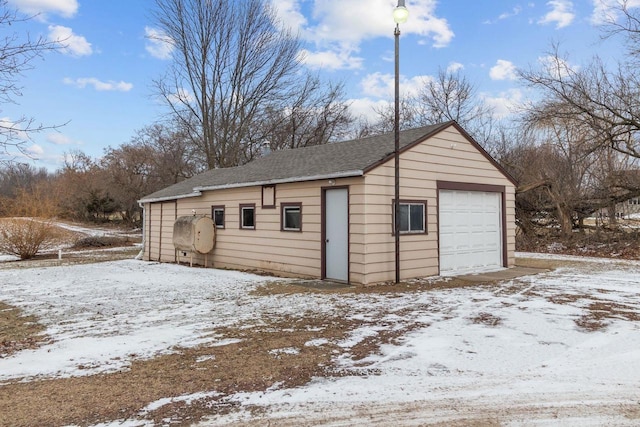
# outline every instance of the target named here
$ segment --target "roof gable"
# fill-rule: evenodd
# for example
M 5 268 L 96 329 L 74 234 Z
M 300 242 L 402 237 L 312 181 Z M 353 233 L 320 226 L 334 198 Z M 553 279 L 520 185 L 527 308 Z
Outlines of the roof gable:
M 515 186 L 519 185 L 514 177 L 512 177 L 510 173 L 505 170 L 488 152 L 455 121 L 452 121 L 443 123 L 443 126 L 436 128 L 431 132 L 405 145 L 401 144 L 400 149 L 400 154 L 411 149 L 417 145 L 422 143 L 431 137 L 449 127 L 453 127 L 484 157 L 502 174 Z M 395 149 L 387 156 L 376 163 L 371 165 L 365 169 L 365 173 L 392 159 L 395 154 Z M 424 128 L 416 128 L 419 129 L 426 129 Z

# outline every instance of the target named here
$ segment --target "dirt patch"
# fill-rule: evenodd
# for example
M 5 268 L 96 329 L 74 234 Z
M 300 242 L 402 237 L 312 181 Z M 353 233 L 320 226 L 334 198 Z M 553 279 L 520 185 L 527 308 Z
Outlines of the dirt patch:
M 371 355 L 379 353 L 382 345 L 387 344 L 399 344 L 399 341 L 410 332 L 414 330 L 428 326 L 424 324 L 416 322 L 414 324 L 380 330 L 377 334 L 367 337 L 352 347 L 349 352 L 353 361 L 359 361 Z M 359 367 L 367 366 L 369 363 L 355 363 L 354 366 Z M 353 374 L 350 370 L 349 374 Z
M 25 316 L 20 309 L 0 302 L 0 358 L 7 357 L 19 351 L 27 349 L 33 349 L 39 347 L 50 340 L 44 333 L 45 327 L 38 323 L 38 319 L 33 316 Z
M 499 280 L 482 281 L 480 276 L 476 281 L 454 277 L 433 276 L 429 277 L 413 279 L 398 283 L 392 282 L 383 282 L 372 285 L 364 286 L 331 285 L 319 280 L 305 283 L 301 281 L 291 281 L 287 279 L 275 280 L 260 286 L 250 293 L 251 295 L 260 296 L 305 293 L 340 294 L 380 294 L 392 298 L 394 294 L 399 297 L 414 292 L 423 292 L 427 290 L 434 290 L 451 289 L 467 287 L 476 287 L 491 286 Z
M 611 323 L 610 321 L 616 319 L 634 322 L 640 321 L 640 312 L 637 307 L 599 298 L 596 296 L 588 294 L 573 293 L 571 294 L 559 294 L 545 297 L 550 302 L 560 305 L 569 305 L 582 308 L 584 312 L 577 318 L 574 321 L 577 327 L 586 332 L 593 332 L 603 330 Z M 606 295 L 609 291 L 598 291 Z
M 490 313 L 485 312 L 481 312 L 475 316 L 470 318 L 470 321 L 474 324 L 479 324 L 487 326 L 494 327 L 499 325 L 503 322 L 501 318 Z
M 310 313 L 300 317 L 276 316 L 261 319 L 258 325 L 218 328 L 210 333 L 219 340 L 229 340 L 228 344 L 176 349 L 174 354 L 160 356 L 150 360 L 134 361 L 127 371 L 83 377 L 22 382 L 18 380 L 0 387 L 0 407 L 4 408 L 0 426 L 36 426 L 87 425 L 120 419 L 149 420 L 158 425 L 190 425 L 206 416 L 215 416 L 232 410 L 239 404 L 228 397 L 240 392 L 253 392 L 276 388 L 291 388 L 304 385 L 314 377 L 376 375 L 375 370 L 366 370 L 366 363 L 351 370 L 338 369 L 333 362 L 341 355 L 347 355 L 357 361 L 378 352 L 383 344 L 394 343 L 412 329 L 428 326 L 418 323 L 407 325 L 383 325 L 377 334 L 363 339 L 356 345 L 344 348 L 338 345 L 363 323 L 344 316 L 328 317 Z
M 189 425 L 203 417 L 226 412 L 236 404 L 228 400 L 228 396 L 240 392 L 262 391 L 275 387 L 296 387 L 307 383 L 313 376 L 335 376 L 332 366 L 333 357 L 345 351 L 336 345 L 356 325 L 343 317 L 329 318 L 306 316 L 298 318 L 263 319 L 261 326 L 216 329 L 214 333 L 221 339 L 239 340 L 226 345 L 183 349 L 177 349 L 175 354 L 161 356 L 150 360 L 133 362 L 128 371 L 84 377 L 11 383 L 0 387 L 0 405 L 3 409 L 0 426 L 66 425 L 70 424 L 83 425 L 121 419 L 148 419 L 160 425 L 171 419 L 171 425 Z M 166 404 L 144 410 L 148 405 L 168 396 L 181 396 L 204 392 L 212 392 L 199 398 L 166 400 Z
M 604 329 L 610 324 L 610 320 L 615 319 L 621 319 L 633 322 L 640 322 L 640 313 L 630 306 L 609 301 L 598 300 L 590 303 L 586 308 L 586 312 L 575 321 L 576 325 L 581 329 L 590 332 L 598 331 Z

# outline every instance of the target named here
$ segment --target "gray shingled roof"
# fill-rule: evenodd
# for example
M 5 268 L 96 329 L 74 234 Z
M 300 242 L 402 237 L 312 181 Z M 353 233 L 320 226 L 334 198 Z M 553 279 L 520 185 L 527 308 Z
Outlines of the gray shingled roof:
M 301 148 L 277 151 L 242 166 L 210 170 L 146 196 L 140 202 L 167 200 L 200 195 L 200 191 L 227 188 L 266 184 L 363 175 L 367 170 L 393 155 L 394 151 L 394 134 L 390 133 L 354 140 Z M 400 132 L 400 147 L 404 148 L 421 141 L 454 123 L 448 122 L 404 131 Z

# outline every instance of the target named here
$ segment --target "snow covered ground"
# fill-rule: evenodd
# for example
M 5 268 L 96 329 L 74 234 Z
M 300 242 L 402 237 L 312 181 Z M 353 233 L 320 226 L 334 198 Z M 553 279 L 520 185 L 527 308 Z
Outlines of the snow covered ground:
M 0 300 L 39 316 L 53 342 L 35 350 L 25 350 L 0 360 L 0 385 L 11 381 L 86 375 L 126 368 L 133 358 L 149 358 L 177 347 L 216 342 L 215 327 L 241 324 L 249 326 L 274 313 L 293 316 L 312 313 L 346 316 L 360 323 L 340 345 L 347 351 L 336 360 L 339 367 L 359 375 L 316 379 L 303 387 L 233 395 L 229 400 L 239 404 L 240 410 L 203 421 L 201 425 L 243 424 L 312 425 L 421 425 L 427 422 L 456 423 L 472 420 L 505 425 L 640 425 L 640 262 L 553 256 L 556 260 L 579 261 L 550 272 L 482 286 L 431 289 L 402 293 L 290 293 L 263 295 L 251 291 L 273 279 L 242 273 L 129 260 L 95 264 L 0 271 Z M 420 325 L 394 345 L 384 345 L 381 352 L 354 363 L 347 350 L 366 337 L 411 324 Z M 151 426 L 147 420 L 117 420 L 108 426 Z M 157 407 L 173 400 L 189 401 L 199 396 L 168 396 L 150 407 Z M 202 390 L 213 396 L 216 390 Z M 293 347 L 281 351 L 296 352 Z

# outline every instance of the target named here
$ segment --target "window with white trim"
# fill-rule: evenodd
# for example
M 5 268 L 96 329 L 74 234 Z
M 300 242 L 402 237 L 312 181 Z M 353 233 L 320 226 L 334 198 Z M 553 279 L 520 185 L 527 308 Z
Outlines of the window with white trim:
M 282 203 L 281 206 L 281 215 L 282 231 L 302 231 L 302 203 Z
M 401 199 L 399 207 L 399 230 L 401 234 L 422 233 L 426 233 L 426 202 L 422 201 L 402 201 Z
M 212 218 L 214 222 L 216 228 L 225 228 L 225 207 L 223 206 L 212 206 Z
M 248 204 L 244 205 L 240 205 L 240 228 L 245 229 L 255 229 L 255 204 Z

